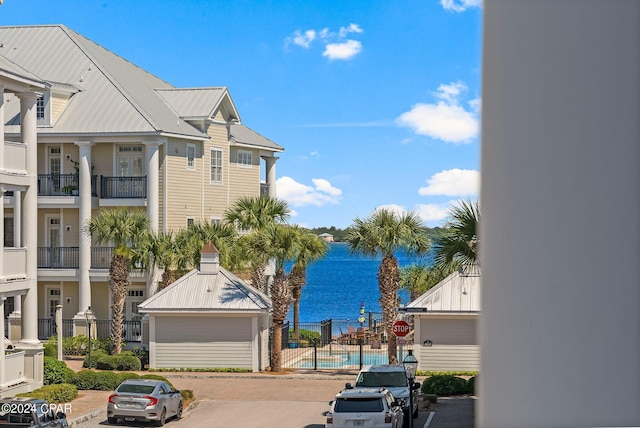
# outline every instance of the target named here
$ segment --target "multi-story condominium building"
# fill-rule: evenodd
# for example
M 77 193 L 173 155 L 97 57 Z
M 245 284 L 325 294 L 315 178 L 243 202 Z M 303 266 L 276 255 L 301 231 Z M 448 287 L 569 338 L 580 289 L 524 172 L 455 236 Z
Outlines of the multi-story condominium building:
M 24 309 L 17 320 L 21 333 L 20 340 L 10 345 L 5 339 L 7 326 L 4 321 L 0 325 L 0 397 L 35 389 L 42 386 L 43 374 L 42 366 L 43 348 L 38 340 L 37 329 L 37 230 L 33 226 L 37 220 L 37 136 L 36 132 L 37 99 L 45 90 L 45 82 L 0 55 L 0 211 L 4 219 L 0 223 L 0 235 L 6 238 L 0 241 L 0 313 L 4 313 L 8 301 Z M 13 114 L 20 118 L 20 124 L 11 138 L 5 138 L 5 120 Z M 5 193 L 13 198 L 12 209 L 5 210 Z M 10 96 L 14 104 L 8 109 L 4 102 L 5 96 Z M 9 114 L 5 114 L 9 110 L 14 110 Z
M 147 212 L 152 230 L 176 230 L 194 222 L 209 222 L 221 219 L 226 209 L 242 196 L 275 195 L 276 156 L 283 148 L 241 124 L 239 114 L 226 87 L 176 88 L 63 25 L 0 27 L 0 58 L 17 65 L 45 83 L 34 109 L 37 123 L 37 167 L 32 184 L 37 196 L 37 209 L 20 201 L 17 193 L 4 195 L 4 247 L 21 246 L 15 235 L 22 215 L 22 230 L 38 231 L 32 247 L 23 239 L 30 253 L 37 245 L 37 299 L 7 299 L 4 317 L 9 319 L 10 340 L 36 334 L 26 328 L 20 316 L 37 311 L 38 336 L 42 339 L 54 334 L 53 321 L 56 305 L 62 305 L 64 335 L 86 333 L 84 313 L 90 306 L 96 317 L 99 336 L 108 336 L 110 313 L 108 271 L 112 248 L 92 242 L 85 227 L 88 220 L 106 207 L 124 207 Z M 139 340 L 140 329 L 137 305 L 154 292 L 156 287 L 151 275 L 137 273 L 132 276 L 125 309 L 128 322 L 125 341 Z M 22 99 L 5 89 L 5 136 L 17 141 L 24 123 L 18 114 Z

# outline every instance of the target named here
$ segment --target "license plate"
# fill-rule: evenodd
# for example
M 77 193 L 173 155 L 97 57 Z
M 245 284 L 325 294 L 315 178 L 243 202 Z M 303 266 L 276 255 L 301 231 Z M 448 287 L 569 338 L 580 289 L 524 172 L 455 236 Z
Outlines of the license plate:
M 360 420 L 355 420 L 357 421 L 353 421 L 354 426 L 364 426 L 364 421 Z
M 132 402 L 129 402 L 124 406 L 132 408 L 137 406 L 136 405 L 136 404 Z

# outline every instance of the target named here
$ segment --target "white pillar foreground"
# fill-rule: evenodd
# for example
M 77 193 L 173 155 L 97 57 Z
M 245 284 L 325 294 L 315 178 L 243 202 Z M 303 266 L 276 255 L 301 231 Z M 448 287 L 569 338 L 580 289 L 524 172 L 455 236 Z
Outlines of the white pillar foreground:
M 479 377 L 479 403 L 476 426 L 489 428 L 619 426 L 640 426 L 640 172 L 640 2 L 620 0 L 598 1 L 539 1 L 485 0 L 482 106 L 482 200 L 481 247 L 483 302 L 480 330 L 482 368 Z

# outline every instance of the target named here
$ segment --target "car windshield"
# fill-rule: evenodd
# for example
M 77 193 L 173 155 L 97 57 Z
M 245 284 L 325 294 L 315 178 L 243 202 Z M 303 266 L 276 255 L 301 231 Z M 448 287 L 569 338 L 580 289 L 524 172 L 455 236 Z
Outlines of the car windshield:
M 334 410 L 337 413 L 349 413 L 382 412 L 384 409 L 383 403 L 381 398 L 372 397 L 368 398 L 338 398 L 335 405 Z
M 118 387 L 117 392 L 124 393 L 151 394 L 155 388 L 155 385 L 128 384 L 123 384 Z
M 407 386 L 407 380 L 405 374 L 402 372 L 361 372 L 356 382 L 356 386 L 361 387 L 403 387 Z

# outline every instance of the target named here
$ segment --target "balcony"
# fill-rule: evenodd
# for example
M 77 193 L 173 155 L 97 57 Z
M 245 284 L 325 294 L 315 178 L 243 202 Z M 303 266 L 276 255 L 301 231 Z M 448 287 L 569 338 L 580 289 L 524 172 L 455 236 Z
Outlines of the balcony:
M 269 196 L 269 184 L 265 183 L 260 183 L 260 196 L 262 197 Z
M 38 196 L 78 196 L 79 192 L 79 178 L 78 174 L 38 174 Z M 91 180 L 92 184 L 91 189 L 92 196 L 97 196 L 97 176 L 93 175 Z
M 38 269 L 75 269 L 79 268 L 79 247 L 38 247 Z
M 7 247 L 2 250 L 3 264 L 3 269 L 2 276 L 6 279 L 17 279 L 26 278 L 26 248 L 17 248 Z
M 131 177 L 111 177 L 101 176 L 100 183 L 100 197 L 103 199 L 120 199 L 143 198 L 147 197 L 147 176 Z

